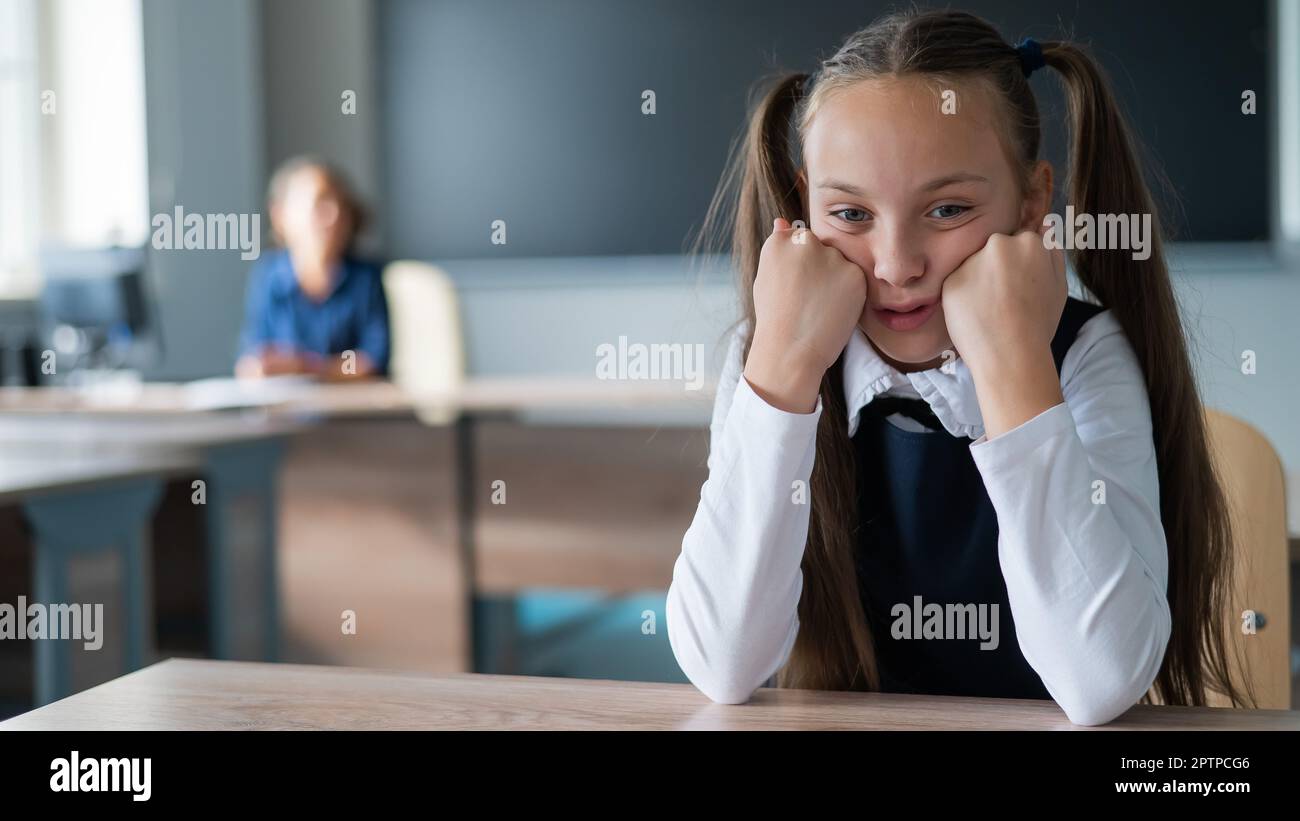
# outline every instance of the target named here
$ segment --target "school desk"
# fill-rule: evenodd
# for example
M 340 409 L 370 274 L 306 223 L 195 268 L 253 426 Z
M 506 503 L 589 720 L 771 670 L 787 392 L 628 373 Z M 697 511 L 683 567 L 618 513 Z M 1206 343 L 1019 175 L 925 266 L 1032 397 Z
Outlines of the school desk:
M 714 389 L 710 383 L 689 391 L 681 382 L 598 380 L 587 377 L 474 377 L 454 387 L 413 394 L 390 382 L 320 383 L 291 379 L 249 383 L 236 380 L 206 380 L 190 384 L 145 383 L 112 392 L 94 393 L 58 387 L 0 389 L 0 443 L 24 438 L 51 441 L 79 435 L 100 441 L 113 440 L 135 447 L 191 448 L 187 433 L 196 429 L 235 438 L 243 428 L 256 432 L 274 424 L 304 426 L 333 419 L 418 416 L 433 425 L 449 425 L 453 432 L 457 538 L 468 629 L 466 670 L 491 669 L 483 624 L 509 623 L 514 615 L 509 602 L 478 595 L 475 523 L 481 489 L 476 470 L 476 428 L 486 419 L 520 419 L 529 415 L 576 411 L 585 414 L 656 411 L 689 415 L 697 424 L 707 425 Z M 247 446 L 235 467 L 251 463 L 251 455 L 262 453 L 267 460 L 262 475 L 274 474 L 269 467 L 279 455 Z M 229 470 L 230 474 L 247 482 L 259 474 L 256 470 Z M 223 442 L 222 454 L 235 451 L 230 442 Z M 224 649 L 214 654 L 219 658 L 233 657 Z M 268 523 L 267 539 L 275 538 Z
M 1056 730 L 1117 729 L 1300 730 L 1300 712 L 1137 705 L 1113 722 L 1098 729 L 1074 726 L 1051 701 L 989 699 L 760 688 L 746 705 L 724 705 L 711 702 L 690 685 L 472 674 L 440 676 L 353 668 L 171 659 L 0 723 L 0 730 L 551 730 Z
M 216 391 L 193 391 L 194 386 L 156 386 L 149 400 L 154 407 L 164 407 L 170 402 L 238 403 L 241 399 L 257 403 L 270 417 L 322 421 L 338 419 L 415 415 L 434 427 L 450 427 L 454 440 L 454 460 L 456 531 L 467 637 L 464 665 L 468 671 L 490 670 L 495 666 L 494 649 L 489 640 L 488 625 L 509 629 L 515 618 L 513 599 L 480 595 L 475 522 L 483 493 L 478 472 L 478 427 L 487 420 L 522 420 L 533 414 L 579 413 L 616 416 L 621 412 L 655 411 L 690 415 L 699 426 L 706 426 L 712 406 L 713 384 L 703 384 L 699 390 L 687 390 L 681 382 L 600 380 L 575 376 L 545 377 L 475 377 L 453 387 L 413 394 L 386 380 L 351 383 L 286 383 L 273 387 L 265 398 L 257 395 L 255 386 L 242 398 L 237 390 L 227 395 L 218 381 Z
M 207 545 L 209 624 L 213 655 L 218 658 L 253 657 L 271 660 L 278 658 L 279 621 L 275 547 L 275 478 L 284 438 L 295 430 L 293 423 L 215 414 L 189 414 L 163 417 L 118 415 L 110 417 L 72 412 L 59 414 L 0 414 L 0 498 L 20 502 L 36 536 L 34 597 L 47 601 L 66 601 L 66 567 L 70 556 L 95 550 L 107 542 L 125 551 L 128 670 L 149 661 L 141 636 L 152 631 L 146 570 L 152 556 L 143 536 L 167 478 L 183 473 L 203 475 L 204 486 L 195 489 L 204 508 Z M 67 644 L 63 642 L 36 641 L 36 702 L 44 703 L 69 693 Z M 257 573 L 238 573 L 239 556 L 258 567 Z M 240 611 L 252 612 L 252 628 L 239 629 L 250 622 Z
M 31 528 L 33 549 L 31 603 L 69 603 L 69 567 L 80 556 L 110 556 L 120 569 L 115 583 L 122 608 L 122 653 L 119 670 L 136 670 L 144 664 L 151 653 L 152 615 L 148 565 L 147 527 L 166 479 L 189 468 L 185 459 L 166 455 L 88 455 L 44 452 L 38 455 L 5 453 L 0 458 L 0 504 L 18 505 Z M 33 690 L 36 704 L 46 704 L 72 692 L 74 641 L 34 641 L 33 646 Z

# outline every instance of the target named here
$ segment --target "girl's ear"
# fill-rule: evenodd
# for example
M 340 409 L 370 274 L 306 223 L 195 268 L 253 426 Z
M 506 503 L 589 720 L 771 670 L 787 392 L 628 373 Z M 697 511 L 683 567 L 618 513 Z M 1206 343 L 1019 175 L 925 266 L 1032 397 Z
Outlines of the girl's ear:
M 808 189 L 805 169 L 800 168 L 796 176 L 796 185 L 800 195 L 799 199 L 802 204 L 805 211 L 809 211 L 810 207 L 808 196 Z M 807 219 L 810 215 L 806 213 L 799 216 Z
M 1051 164 L 1045 160 L 1038 160 L 1030 171 L 1027 191 L 1022 205 L 1020 230 L 1039 231 L 1051 205 L 1053 189 L 1053 170 Z

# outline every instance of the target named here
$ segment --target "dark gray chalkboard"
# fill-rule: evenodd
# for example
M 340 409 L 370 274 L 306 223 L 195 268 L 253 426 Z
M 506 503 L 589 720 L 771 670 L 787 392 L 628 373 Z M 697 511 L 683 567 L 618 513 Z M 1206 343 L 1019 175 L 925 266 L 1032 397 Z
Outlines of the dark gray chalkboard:
M 423 258 L 678 253 L 704 213 L 733 137 L 741 127 L 748 89 L 757 78 L 775 68 L 810 71 L 850 33 L 890 6 L 877 2 L 809 4 L 753 0 L 387 0 L 381 4 L 379 34 L 387 235 L 390 254 Z M 1142 141 L 1172 183 L 1179 207 L 1167 213 L 1182 240 L 1217 241 L 1264 239 L 1268 232 L 1270 56 L 1268 8 L 1264 0 L 1240 0 L 1229 5 L 1197 0 L 1168 4 L 1113 0 L 1019 2 L 976 0 L 955 6 L 986 16 L 1012 42 L 1025 35 L 1047 38 L 1064 29 L 1091 43 L 1109 71 Z M 1033 78 L 1047 124 L 1047 156 L 1062 168 L 1061 102 L 1049 71 Z M 1256 90 L 1260 112 L 1252 118 L 1239 112 L 1242 89 Z M 508 245 L 492 246 L 489 226 L 495 218 L 507 221 Z M 645 117 L 640 110 L 643 89 L 656 90 L 657 114 Z

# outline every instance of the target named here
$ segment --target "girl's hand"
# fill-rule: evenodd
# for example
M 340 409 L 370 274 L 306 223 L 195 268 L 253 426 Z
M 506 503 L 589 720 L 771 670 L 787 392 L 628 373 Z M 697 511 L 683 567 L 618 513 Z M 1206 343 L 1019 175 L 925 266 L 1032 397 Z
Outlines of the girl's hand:
M 982 249 L 968 257 L 944 282 L 942 292 L 944 315 L 949 335 L 956 349 L 973 371 L 1012 366 L 1049 349 L 1067 299 L 1067 285 L 1063 252 L 1059 249 L 1049 250 L 1044 247 L 1041 234 L 1034 231 L 1023 231 L 1013 236 L 992 234 Z
M 972 374 L 988 440 L 1016 427 L 1064 401 L 1050 346 L 1068 297 L 1063 251 L 1044 249 L 1041 233 L 1024 231 L 1013 236 L 993 234 L 982 249 L 966 259 L 944 282 L 942 295 L 944 314 L 950 337 Z
M 794 413 L 807 413 L 813 411 L 822 377 L 844 349 L 861 315 L 866 299 L 866 274 L 834 248 L 821 242 L 808 228 L 792 229 L 789 222 L 778 218 L 762 249 L 753 291 L 756 322 L 744 376 L 757 393 L 772 406 Z

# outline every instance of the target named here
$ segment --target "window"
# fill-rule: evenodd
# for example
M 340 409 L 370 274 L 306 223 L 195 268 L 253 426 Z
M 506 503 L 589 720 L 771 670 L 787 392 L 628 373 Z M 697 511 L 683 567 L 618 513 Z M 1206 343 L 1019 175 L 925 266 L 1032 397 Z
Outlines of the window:
M 42 243 L 87 247 L 144 244 L 149 228 L 141 11 L 141 0 L 7 0 L 0 4 L 0 104 L 6 116 L 0 119 L 0 296 L 32 296 L 39 288 L 39 250 Z
M 35 290 L 38 235 L 37 220 L 41 205 L 38 179 L 40 163 L 40 98 L 37 81 L 38 67 L 35 49 L 37 21 L 35 0 L 11 0 L 0 4 L 0 110 L 5 113 L 0 119 L 0 296 L 28 295 Z

